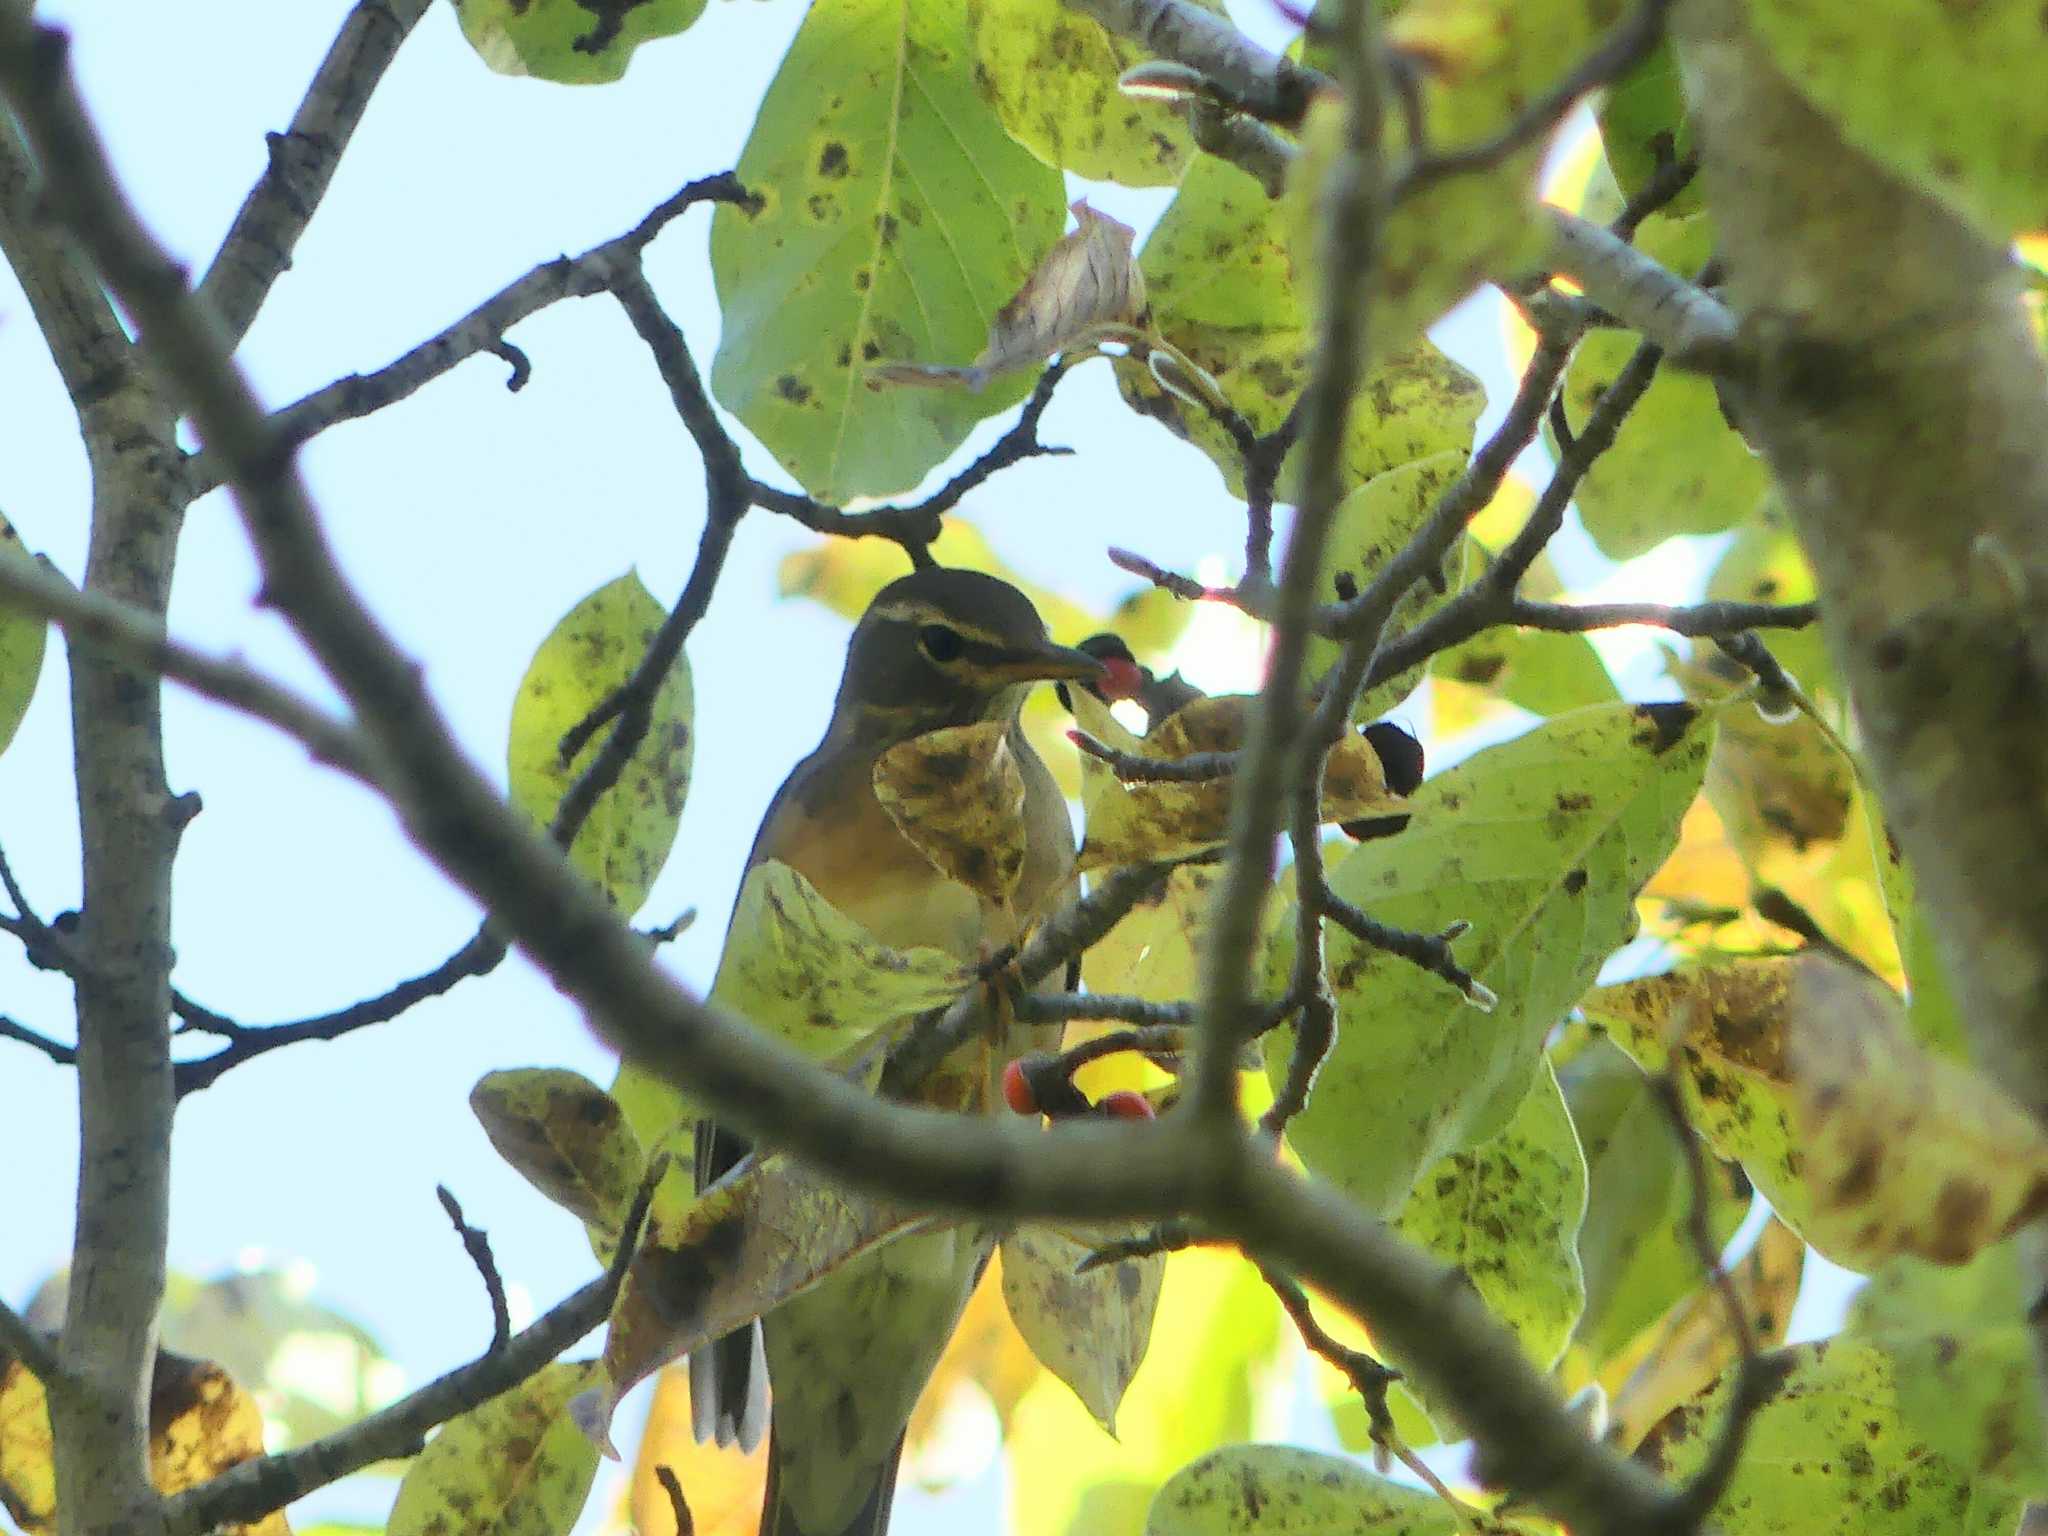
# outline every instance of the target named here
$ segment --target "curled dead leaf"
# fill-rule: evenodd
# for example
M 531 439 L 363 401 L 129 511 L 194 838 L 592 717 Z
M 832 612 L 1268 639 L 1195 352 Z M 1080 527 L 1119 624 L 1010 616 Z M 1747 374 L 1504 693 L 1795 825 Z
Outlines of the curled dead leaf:
M 868 387 L 913 386 L 956 388 L 978 393 L 993 377 L 1039 364 L 1103 326 L 1127 325 L 1145 310 L 1144 279 L 1132 256 L 1135 230 L 1095 210 L 1084 199 L 1072 205 L 1078 226 L 1056 243 L 993 320 L 983 352 L 967 367 L 920 363 L 893 363 L 871 368 L 866 375 Z
M 1229 776 L 1200 782 L 1122 782 L 1105 764 L 1084 762 L 1083 800 L 1087 832 L 1078 862 L 1081 870 L 1183 856 L 1220 844 L 1226 835 L 1232 786 Z M 1163 761 L 1239 750 L 1254 700 L 1243 694 L 1196 698 L 1155 724 L 1145 738 L 1136 737 L 1111 716 L 1106 706 L 1077 690 L 1074 701 L 1077 722 L 1093 737 L 1120 752 Z M 1402 813 L 1405 801 L 1388 787 L 1380 756 L 1362 736 L 1349 733 L 1327 755 L 1322 819 L 1326 822 L 1347 822 Z

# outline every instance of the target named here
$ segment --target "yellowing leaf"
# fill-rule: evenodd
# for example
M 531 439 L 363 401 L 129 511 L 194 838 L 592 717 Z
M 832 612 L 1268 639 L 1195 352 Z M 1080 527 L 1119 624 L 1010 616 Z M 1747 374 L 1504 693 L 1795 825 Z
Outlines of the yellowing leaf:
M 579 1411 L 579 1420 L 593 1439 L 603 1444 L 617 1403 L 635 1384 L 660 1367 L 732 1331 L 829 1274 L 855 1255 L 903 1232 L 919 1218 L 915 1212 L 847 1191 L 781 1156 L 770 1156 L 692 1198 L 693 1171 L 672 1166 L 652 1204 L 648 1225 L 612 1312 L 603 1360 L 606 1379 L 602 1393 Z
M 1082 870 L 1176 857 L 1220 844 L 1225 839 L 1232 785 L 1229 777 L 1197 782 L 1122 782 L 1100 764 L 1084 768 L 1083 800 L 1087 830 L 1077 865 Z M 1122 751 L 1161 760 L 1239 749 L 1253 700 L 1248 696 L 1218 696 L 1196 699 L 1155 725 L 1147 737 L 1137 738 L 1118 724 L 1085 690 L 1072 690 L 1077 719 L 1089 734 Z M 1360 736 L 1348 734 L 1328 755 L 1324 787 L 1323 820 L 1334 823 L 1401 812 L 1407 803 L 1387 788 L 1378 753 Z
M 638 1139 L 618 1103 L 588 1079 L 567 1069 L 530 1068 L 487 1073 L 472 1090 L 469 1103 L 497 1152 L 544 1195 L 577 1217 L 588 1229 L 599 1261 L 608 1262 L 647 1163 Z
M 151 1483 L 167 1495 L 199 1486 L 235 1466 L 264 1454 L 262 1416 L 253 1400 L 216 1364 L 159 1351 L 153 1373 L 149 1406 Z M 31 1536 L 56 1530 L 57 1501 L 52 1434 L 44 1388 L 21 1363 L 0 1351 L 0 1505 Z M 280 1510 L 255 1521 L 222 1524 L 223 1536 L 290 1536 L 284 1514 Z
M 1993 1084 L 1960 1062 L 1930 1056 L 1907 1036 L 1897 998 L 1882 983 L 1821 951 L 1763 957 L 1599 989 L 1582 1006 L 1649 1070 L 1659 1070 L 1674 1042 L 1682 1052 L 1688 1109 L 1697 1128 L 1725 1155 L 1738 1157 L 1773 1205 L 1809 1242 L 1839 1263 L 1864 1269 L 1897 1252 L 1958 1264 L 2048 1206 L 2048 1137 Z
M 1025 784 L 1008 742 L 1008 724 L 998 719 L 939 730 L 893 746 L 879 755 L 872 774 L 876 797 L 899 831 L 943 874 L 999 910 L 1007 910 L 1022 874 L 1026 856 L 1024 810 Z
M 672 1502 L 656 1475 L 657 1468 L 670 1468 L 682 1488 L 693 1523 L 693 1536 L 756 1536 L 760 1524 L 769 1449 L 765 1439 L 750 1455 L 712 1441 L 697 1442 L 693 1433 L 688 1374 L 680 1369 L 667 1369 L 658 1378 L 637 1452 L 626 1499 L 633 1530 L 640 1536 L 679 1536 Z
M 590 6 L 575 0 L 456 0 L 455 7 L 463 34 L 486 65 L 497 73 L 574 84 L 614 82 L 624 76 L 636 48 L 644 41 L 685 31 L 701 14 L 705 0 L 637 0 L 624 6 Z
M 1254 1433 L 1255 1416 L 1280 1382 L 1278 1346 L 1292 1338 L 1271 1292 L 1253 1268 L 1235 1254 L 1195 1250 L 1169 1256 L 1152 1331 L 1172 1346 L 1150 1350 L 1126 1393 L 1118 1416 L 1119 1436 L 1111 1437 L 1065 1385 L 1044 1377 L 1018 1403 L 1005 1441 L 1009 1468 L 1009 1530 L 1016 1536 L 1139 1536 L 1154 1492 L 1193 1456 Z
M 1109 180 L 1128 186 L 1171 185 L 1179 179 L 1194 150 L 1181 114 L 1123 96 L 1117 85 L 1122 71 L 1149 55 L 1058 0 L 969 0 L 968 14 L 979 83 L 1012 136 L 1045 162 L 1091 180 Z
M 1602 1370 L 1600 1378 L 1608 1388 L 1610 1436 L 1620 1448 L 1631 1451 L 1671 1408 L 1709 1387 L 1719 1375 L 1739 1358 L 1741 1346 L 1719 1288 L 1708 1283 L 1693 1255 L 1697 1286 Z M 1732 1272 L 1733 1285 L 1759 1347 L 1771 1348 L 1783 1340 L 1803 1275 L 1806 1245 L 1796 1232 L 1773 1217 Z
M 13 611 L 0 600 L 0 752 L 6 749 L 25 715 L 39 679 L 48 624 L 39 617 Z M 0 561 L 30 561 L 18 535 L 4 516 L 0 516 Z
M 507 753 L 511 800 L 542 826 L 553 820 L 559 801 L 602 748 L 613 726 L 599 730 L 566 768 L 560 761 L 561 737 L 630 678 L 665 619 L 665 613 L 633 571 L 592 592 L 568 612 L 536 650 L 514 700 Z M 614 787 L 597 802 L 571 846 L 570 861 L 628 915 L 640 908 L 672 849 L 689 783 L 693 750 L 692 689 L 687 656 L 678 656 L 656 695 L 648 730 Z
M 448 1422 L 436 1433 L 405 1476 L 390 1515 L 386 1536 L 436 1536 L 451 1530 L 505 1536 L 552 1536 L 571 1527 L 583 1506 L 595 1474 L 598 1450 L 581 1432 L 571 1416 L 570 1402 L 602 1379 L 597 1361 L 552 1364 L 511 1390 Z
M 1012 1231 L 1001 1243 L 1003 1294 L 1008 1313 L 1037 1358 L 1072 1389 L 1103 1429 L 1115 1435 L 1118 1406 L 1147 1352 L 1165 1266 L 1163 1254 L 1135 1258 L 1077 1273 L 1077 1267 L 1092 1249 L 1113 1235 L 1105 1231 L 1090 1242 L 1044 1226 L 1026 1224 Z
M 1473 928 L 1456 946 L 1460 962 L 1500 998 L 1495 1012 L 1481 1015 L 1444 981 L 1331 927 L 1326 961 L 1340 1009 L 1338 1040 L 1288 1138 L 1309 1168 L 1335 1181 L 1370 1211 L 1392 1215 L 1423 1170 L 1445 1155 L 1498 1135 L 1528 1095 L 1549 1029 L 1577 1002 L 1609 954 L 1634 933 L 1634 896 L 1672 847 L 1680 818 L 1696 791 L 1714 732 L 1710 717 L 1684 705 L 1610 706 L 1574 710 L 1507 744 L 1486 749 L 1424 784 L 1406 804 L 1412 821 L 1400 836 L 1360 844 L 1329 872 L 1333 890 L 1382 922 L 1432 933 L 1462 919 Z M 1266 991 L 1277 996 L 1292 968 L 1293 924 L 1280 922 L 1266 960 Z M 1265 1039 L 1267 1074 L 1276 1083 L 1287 1070 L 1294 1035 L 1282 1028 Z
M 56 1527 L 56 1483 L 53 1437 L 43 1385 L 17 1360 L 0 1351 L 0 1505 L 29 1536 L 40 1536 Z
M 979 392 L 997 375 L 1031 367 L 1089 338 L 1105 325 L 1126 325 L 1136 320 L 1145 307 L 1143 278 L 1131 256 L 1135 230 L 1091 208 L 1084 198 L 1072 205 L 1078 228 L 1058 240 L 1032 271 L 1021 289 L 995 314 L 983 350 L 967 368 L 922 361 L 886 364 L 869 369 L 868 386 L 903 385 L 949 386 Z
M 710 375 L 714 394 L 809 492 L 836 505 L 860 494 L 887 495 L 911 487 L 957 448 L 977 421 L 1022 397 L 1026 379 L 1008 374 L 979 394 L 945 391 L 877 393 L 863 381 L 876 363 L 966 358 L 981 345 L 990 320 L 1059 236 L 1066 201 L 1060 176 L 1011 139 L 976 87 L 964 7 L 946 0 L 821 0 L 811 6 L 760 108 L 737 168 L 742 184 L 765 201 L 757 215 L 722 206 L 712 220 L 711 259 L 724 324 Z

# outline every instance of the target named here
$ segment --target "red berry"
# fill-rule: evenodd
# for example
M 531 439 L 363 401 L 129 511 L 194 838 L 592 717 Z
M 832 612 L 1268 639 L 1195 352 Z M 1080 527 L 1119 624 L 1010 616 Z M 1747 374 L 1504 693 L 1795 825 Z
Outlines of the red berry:
M 1036 1095 L 1020 1061 L 1013 1060 L 1004 1067 L 1001 1080 L 1003 1096 L 1010 1109 L 1020 1115 L 1036 1115 L 1041 1112 Z
M 1095 1105 L 1098 1111 L 1114 1118 L 1149 1120 L 1156 1118 L 1154 1109 L 1149 1101 L 1143 1094 L 1130 1090 L 1117 1090 L 1106 1095 Z

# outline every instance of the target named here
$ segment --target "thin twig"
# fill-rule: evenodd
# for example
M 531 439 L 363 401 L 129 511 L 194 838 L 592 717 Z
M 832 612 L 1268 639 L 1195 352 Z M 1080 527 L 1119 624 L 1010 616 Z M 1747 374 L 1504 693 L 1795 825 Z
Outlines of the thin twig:
M 1720 1299 L 1729 1329 L 1737 1343 L 1739 1357 L 1727 1417 L 1705 1461 L 1688 1481 L 1668 1494 L 1672 1531 L 1695 1531 L 1720 1499 L 1738 1466 L 1754 1415 L 1775 1396 L 1789 1367 L 1789 1357 L 1771 1358 L 1760 1353 L 1755 1329 L 1735 1278 L 1724 1263 L 1712 1230 L 1712 1186 L 1703 1152 L 1686 1114 L 1677 1050 L 1673 1048 L 1666 1070 L 1649 1078 L 1650 1089 L 1678 1142 L 1691 1185 L 1686 1229 L 1705 1273 Z
M 1083 753 L 1108 765 L 1119 780 L 1128 783 L 1207 783 L 1228 777 L 1238 767 L 1242 754 L 1236 751 L 1215 751 L 1192 754 L 1178 758 L 1156 758 L 1128 752 L 1109 746 L 1083 730 L 1073 729 L 1067 732 L 1068 737 Z
M 369 375 L 348 375 L 279 410 L 271 422 L 282 448 L 297 448 L 335 425 L 365 417 L 402 401 L 473 356 L 495 352 L 512 326 L 561 300 L 594 296 L 609 291 L 618 273 L 637 263 L 640 253 L 677 216 L 700 203 L 713 202 L 753 207 L 753 197 L 730 172 L 694 180 L 650 211 L 633 229 L 573 257 L 559 257 L 538 265 L 431 338 Z M 220 485 L 225 477 L 212 444 L 187 463 L 187 484 L 195 496 Z
M 1189 1247 L 1217 1240 L 1198 1233 L 1191 1222 L 1176 1219 L 1162 1222 L 1141 1233 L 1108 1242 L 1088 1253 L 1076 1266 L 1075 1273 L 1081 1274 L 1129 1260 L 1182 1251 Z
M 0 1353 L 17 1359 L 43 1387 L 46 1393 L 53 1396 L 68 1390 L 69 1379 L 61 1370 L 54 1340 L 29 1326 L 26 1320 L 4 1302 L 0 1300 Z
M 1185 1046 L 1184 1028 L 1195 1020 L 1192 1004 L 1097 993 L 1028 994 L 1016 1000 L 1016 1016 L 1021 1023 L 1040 1023 L 1085 1021 L 1117 1021 L 1137 1027 L 1077 1044 L 1064 1053 L 1075 1065 L 1120 1051 L 1163 1052 L 1178 1054 Z
M 456 1196 L 444 1185 L 436 1185 L 436 1195 L 482 1280 L 492 1309 L 493 1335 L 487 1354 L 494 1354 L 506 1348 L 511 1338 L 510 1312 L 504 1285 L 496 1265 L 486 1231 L 468 1224 Z
M 190 1027 L 227 1038 L 228 1045 L 211 1055 L 175 1063 L 173 1070 L 176 1091 L 180 1097 L 206 1089 L 227 1072 L 269 1052 L 308 1040 L 334 1041 L 357 1030 L 392 1021 L 420 1003 L 444 995 L 463 981 L 490 973 L 505 956 L 505 944 L 485 927 L 438 965 L 375 996 L 325 1014 L 291 1022 L 268 1025 L 242 1025 L 177 994 L 173 1008 Z
M 664 1463 L 656 1465 L 655 1475 L 669 1501 L 678 1536 L 694 1536 L 694 1520 L 679 1479 L 671 1466 Z
M 312 1491 L 379 1461 L 415 1453 L 429 1430 L 513 1388 L 540 1370 L 608 1315 L 637 1248 L 638 1238 L 664 1159 L 655 1160 L 623 1222 L 618 1249 L 605 1275 L 585 1285 L 508 1341 L 372 1415 L 330 1435 L 293 1450 L 243 1462 L 207 1482 L 166 1499 L 165 1518 L 169 1536 L 200 1536 L 221 1526 L 253 1522 Z
M 239 210 L 211 266 L 197 286 L 198 298 L 215 312 L 230 343 L 238 342 L 247 332 L 276 280 L 291 264 L 292 253 L 318 207 L 373 94 L 406 39 L 427 8 L 428 0 L 357 0 L 315 74 L 286 132 L 268 135 L 269 162 Z
M 0 1039 L 9 1039 L 39 1050 L 54 1064 L 61 1066 L 75 1066 L 77 1058 L 76 1048 L 34 1031 L 0 1014 Z
M 1526 105 L 1504 126 L 1485 140 L 1453 150 L 1428 152 L 1414 158 L 1395 176 L 1389 201 L 1398 202 L 1447 177 L 1491 167 L 1552 132 L 1584 95 L 1615 79 L 1649 54 L 1663 36 L 1665 16 L 1674 0 L 1644 0 L 1553 88 Z

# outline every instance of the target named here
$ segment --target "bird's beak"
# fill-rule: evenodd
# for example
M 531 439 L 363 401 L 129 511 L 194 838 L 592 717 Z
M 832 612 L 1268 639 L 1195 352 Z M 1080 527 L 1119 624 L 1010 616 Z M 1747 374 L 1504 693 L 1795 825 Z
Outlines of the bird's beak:
M 1104 666 L 1096 658 L 1078 649 L 1061 646 L 1045 641 L 1032 646 L 1008 651 L 988 669 L 1007 682 L 1064 681 L 1097 683 L 1104 676 Z

